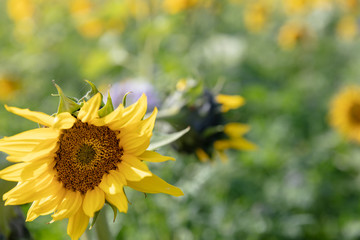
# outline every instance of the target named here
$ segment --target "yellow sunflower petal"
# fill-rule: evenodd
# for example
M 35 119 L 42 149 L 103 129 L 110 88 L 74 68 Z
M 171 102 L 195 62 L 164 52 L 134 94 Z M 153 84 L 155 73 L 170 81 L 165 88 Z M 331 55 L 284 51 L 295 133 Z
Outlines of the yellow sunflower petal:
M 123 113 L 124 109 L 124 107 L 121 103 L 114 111 L 105 116 L 105 117 L 92 120 L 92 124 L 96 125 L 97 126 L 101 126 L 106 125 L 112 122 L 122 118 Z
M 216 151 L 220 158 L 222 162 L 226 163 L 228 161 L 228 157 L 224 151 Z
M 175 161 L 175 158 L 167 156 L 164 156 L 154 151 L 146 151 L 137 157 L 141 160 L 152 162 L 161 162 L 171 160 Z
M 250 126 L 246 124 L 237 123 L 233 122 L 235 123 L 230 123 L 226 124 L 224 128 L 224 132 L 229 136 L 233 138 L 240 137 L 246 133 L 250 130 Z
M 31 111 L 28 109 L 22 109 L 14 107 L 8 107 L 6 104 L 5 106 L 6 110 L 10 112 L 25 118 L 32 121 L 48 127 L 50 127 L 53 125 L 54 121 L 54 117 L 52 117 L 46 114 L 41 112 Z
M 253 150 L 257 149 L 257 146 L 249 141 L 245 139 L 241 138 L 237 138 L 239 139 L 231 139 L 231 148 L 241 150 Z
M 126 182 L 124 178 L 118 171 L 112 170 L 108 172 L 110 173 L 108 174 L 103 176 L 103 178 L 99 186 L 105 193 L 116 194 L 122 191 L 123 187 Z
M 139 122 L 134 122 L 134 123 L 129 125 L 120 132 L 119 138 L 121 139 L 123 135 L 127 135 L 126 134 L 131 132 L 139 134 L 139 136 L 150 136 L 152 135 L 152 131 L 154 127 L 155 122 L 158 111 L 156 107 L 155 107 L 151 115 L 146 119 Z
M 142 163 L 140 160 L 133 156 L 129 155 L 125 155 L 122 157 L 123 161 L 119 164 L 118 163 L 119 169 L 119 171 L 124 175 L 127 180 L 134 181 L 138 181 L 145 177 L 151 176 L 151 173 L 146 165 L 147 164 Z
M 124 109 L 122 116 L 119 118 L 114 119 L 114 121 L 108 123 L 108 126 L 112 129 L 117 130 L 126 126 L 134 122 L 139 121 L 142 119 L 146 112 L 147 106 L 147 99 L 145 94 L 143 94 L 136 103 L 135 103 Z
M 95 212 L 99 211 L 103 206 L 105 202 L 105 195 L 103 191 L 98 187 L 96 187 L 92 190 L 90 190 L 86 192 L 83 203 L 83 209 L 84 213 L 90 217 L 93 217 Z
M 141 161 L 136 157 L 132 155 L 131 155 L 126 154 L 122 156 L 123 163 L 124 162 L 131 165 L 133 167 L 144 172 L 149 172 L 149 169 L 146 164 Z
M 1 178 L 8 181 L 21 181 L 21 177 L 20 177 L 24 167 L 28 165 L 24 163 L 18 163 L 20 164 L 15 164 L 8 167 L 0 171 L 0 178 Z
M 75 214 L 81 206 L 83 199 L 83 198 L 80 192 L 76 191 L 76 192 L 69 190 L 67 190 L 62 201 L 55 212 L 52 216 L 53 220 L 60 220 L 64 218 L 67 218 Z
M 84 213 L 82 208 L 79 208 L 77 212 L 69 218 L 67 229 L 67 233 L 71 238 L 73 240 L 78 240 L 80 237 L 85 231 L 88 225 L 89 221 L 89 217 Z
M 180 196 L 184 195 L 182 191 L 178 188 L 169 184 L 157 176 L 153 174 L 152 175 L 153 176 L 143 178 L 139 181 L 136 182 L 128 181 L 128 186 L 138 191 L 144 192 L 147 193 L 164 193 L 169 194 L 175 196 Z
M 93 119 L 95 119 L 99 117 L 98 115 L 98 111 L 101 103 L 101 95 L 102 94 L 98 93 L 91 98 L 91 99 L 84 103 L 84 104 L 80 110 L 78 115 L 78 119 L 79 119 L 83 122 L 89 122 Z
M 242 106 L 245 102 L 244 98 L 238 95 L 228 95 L 220 94 L 216 96 L 216 101 L 222 105 L 222 111 L 225 112 L 226 112 L 232 109 L 236 109 Z
M 195 151 L 195 153 L 200 161 L 203 162 L 207 162 L 210 158 L 208 154 L 201 148 L 197 148 Z
M 3 195 L 3 200 L 6 200 L 5 205 L 19 205 L 31 202 L 40 199 L 49 195 L 58 190 L 58 185 L 55 183 L 53 174 L 46 173 L 40 176 L 24 183 L 20 183 L 15 187 Z
M 26 221 L 29 222 L 34 220 L 39 216 L 41 216 L 32 210 L 37 207 L 40 201 L 41 200 L 37 200 L 33 202 L 27 213 L 27 216 Z
M 12 165 L 0 171 L 0 178 L 4 180 L 11 181 L 17 181 L 22 182 L 38 176 L 49 170 L 49 164 L 51 168 L 54 166 L 55 162 L 51 162 L 51 164 L 47 161 L 39 161 L 39 162 L 28 164 L 30 163 L 20 163 Z
M 123 148 L 126 153 L 131 155 L 138 156 L 145 152 L 148 147 L 150 143 L 150 137 L 152 136 L 142 136 L 135 133 L 128 133 L 128 134 L 121 136 L 119 145 Z
M 136 169 L 134 169 L 134 167 L 128 164 L 125 164 L 122 162 L 118 164 L 119 171 L 125 178 L 128 182 L 128 180 L 133 181 L 138 181 L 142 179 L 144 177 L 142 173 L 137 173 Z
M 61 186 L 61 187 L 58 192 L 55 193 L 57 194 L 51 195 L 49 196 L 33 202 L 32 206 L 30 208 L 27 213 L 27 216 L 26 221 L 32 221 L 38 217 L 39 216 L 43 215 L 47 215 L 55 211 L 61 201 L 62 200 L 65 193 L 65 189 Z
M 123 190 L 122 191 L 118 193 L 113 195 L 111 194 L 106 193 L 106 200 L 111 204 L 115 206 L 119 211 L 120 212 L 124 212 L 126 213 L 128 209 L 128 201 L 126 196 Z
M 67 129 L 71 128 L 76 121 L 76 117 L 75 119 L 71 114 L 67 112 L 63 112 L 63 113 L 58 114 L 55 118 L 53 126 L 53 128 L 60 129 Z
M 49 139 L 48 141 L 44 141 L 36 146 L 32 151 L 31 153 L 21 156 L 13 156 L 7 157 L 8 162 L 9 161 L 16 162 L 33 162 L 42 160 L 45 158 L 51 158 L 58 148 L 58 146 L 57 139 Z
M 15 135 L 10 137 L 5 137 L 0 141 L 3 142 L 23 141 L 30 141 L 35 142 L 51 138 L 57 138 L 59 134 L 59 131 L 51 128 L 37 128 L 35 129 L 29 130 Z
M 10 137 L 6 137 L 0 140 L 0 150 L 10 155 L 23 156 L 33 151 L 35 147 L 46 140 L 52 139 L 56 140 L 59 134 L 59 132 L 55 130 L 48 128 L 43 128 L 39 129 L 30 130 Z
M 218 140 L 214 142 L 214 148 L 217 150 L 221 151 L 231 148 L 231 141 L 228 139 L 224 139 L 222 140 Z

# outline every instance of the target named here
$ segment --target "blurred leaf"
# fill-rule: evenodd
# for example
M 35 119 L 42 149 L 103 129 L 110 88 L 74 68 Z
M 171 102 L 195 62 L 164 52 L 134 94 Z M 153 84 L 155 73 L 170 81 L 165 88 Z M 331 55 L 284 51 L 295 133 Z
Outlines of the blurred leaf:
M 169 134 L 157 133 L 154 132 L 149 146 L 147 150 L 154 150 L 161 147 L 171 143 L 175 141 L 181 137 L 185 134 L 190 130 L 190 127 L 188 127 L 178 132 L 173 133 Z

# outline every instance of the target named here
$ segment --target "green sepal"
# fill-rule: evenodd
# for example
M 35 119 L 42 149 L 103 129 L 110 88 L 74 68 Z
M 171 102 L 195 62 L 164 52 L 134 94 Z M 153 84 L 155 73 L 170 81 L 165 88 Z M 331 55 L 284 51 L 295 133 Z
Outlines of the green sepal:
M 158 148 L 171 143 L 175 141 L 181 137 L 185 134 L 190 130 L 190 126 L 186 128 L 177 132 L 169 134 L 159 133 L 154 132 L 149 146 L 147 149 L 148 150 L 153 150 L 158 149 Z
M 108 93 L 107 101 L 105 105 L 105 106 L 101 108 L 98 112 L 98 114 L 100 118 L 104 117 L 113 111 L 114 111 L 114 109 L 111 97 L 109 91 Z
M 91 82 L 87 80 L 84 81 L 89 84 L 91 88 L 84 96 L 82 99 L 85 99 L 86 101 L 88 100 L 99 92 L 96 86 Z
M 107 201 L 106 202 L 109 206 L 110 204 L 111 209 L 112 208 L 114 215 L 113 222 L 115 222 L 117 216 L 117 212 L 118 212 L 116 207 Z
M 127 92 L 124 96 L 122 102 L 123 106 L 126 107 L 126 101 L 127 97 L 131 92 L 132 94 L 131 90 L 130 92 Z
M 81 106 L 77 102 L 70 98 L 66 96 L 65 95 L 60 87 L 54 82 L 55 87 L 57 88 L 58 94 L 58 95 L 60 98 L 57 114 L 64 112 L 68 112 L 72 114 L 73 113 L 79 110 Z
M 101 211 L 97 211 L 96 213 L 95 211 L 94 218 L 93 216 L 92 221 L 89 228 L 90 231 L 93 227 L 95 223 L 100 212 Z

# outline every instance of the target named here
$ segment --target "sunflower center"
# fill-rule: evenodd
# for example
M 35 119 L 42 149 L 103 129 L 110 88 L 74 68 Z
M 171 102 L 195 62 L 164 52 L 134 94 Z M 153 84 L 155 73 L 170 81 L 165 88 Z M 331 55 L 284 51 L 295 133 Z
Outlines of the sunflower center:
M 71 190 L 80 192 L 84 194 L 88 191 L 99 185 L 103 176 L 111 170 L 117 169 L 117 165 L 120 161 L 124 151 L 119 146 L 119 139 L 116 137 L 117 133 L 105 126 L 95 126 L 78 120 L 73 126 L 72 128 L 63 130 L 58 140 L 59 148 L 56 153 L 55 159 L 56 163 L 54 168 L 57 172 L 58 180 L 62 182 L 65 188 Z
M 88 164 L 93 160 L 94 160 L 96 153 L 94 149 L 91 145 L 85 144 L 83 144 L 79 149 L 78 154 L 77 152 L 77 157 L 80 163 L 87 164 Z
M 359 103 L 355 103 L 351 106 L 350 111 L 350 117 L 351 121 L 355 123 L 360 124 L 360 105 Z

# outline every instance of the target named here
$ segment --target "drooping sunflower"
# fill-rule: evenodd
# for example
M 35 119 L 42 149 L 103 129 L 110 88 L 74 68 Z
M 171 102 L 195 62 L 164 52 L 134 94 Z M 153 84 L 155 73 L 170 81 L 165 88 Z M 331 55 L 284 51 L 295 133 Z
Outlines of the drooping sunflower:
M 239 108 L 245 104 L 245 99 L 239 95 L 214 94 L 211 90 L 203 88 L 202 83 L 192 79 L 181 79 L 177 84 L 177 91 L 173 98 L 170 98 L 170 104 L 164 103 L 164 106 L 171 106 L 171 108 L 178 108 L 174 117 L 170 114 L 164 118 L 178 130 L 182 129 L 187 126 L 191 127 L 189 132 L 173 145 L 179 152 L 190 154 L 195 154 L 200 161 L 205 162 L 215 158 L 213 156 L 219 156 L 221 160 L 226 161 L 227 157 L 225 151 L 229 149 L 242 150 L 254 150 L 258 147 L 251 142 L 245 139 L 244 135 L 251 129 L 249 125 L 236 122 L 227 122 L 225 113 Z M 175 103 L 180 103 L 177 107 Z
M 352 86 L 346 88 L 336 95 L 332 101 L 331 104 L 329 118 L 330 124 L 335 128 L 342 134 L 350 139 L 360 142 L 360 87 L 356 86 Z
M 76 114 L 67 112 L 62 112 L 52 116 L 39 112 L 5 106 L 8 111 L 40 124 L 45 127 L 39 128 L 20 133 L 11 137 L 6 137 L 0 140 L 0 150 L 8 154 L 7 160 L 16 164 L 0 171 L 0 178 L 5 180 L 19 182 L 15 187 L 3 195 L 6 205 L 18 205 L 33 202 L 27 214 L 27 221 L 31 221 L 41 215 L 51 214 L 53 221 L 69 218 L 67 232 L 72 239 L 78 239 L 84 232 L 88 225 L 90 218 L 103 207 L 105 201 L 114 206 L 121 212 L 127 212 L 128 206 L 128 201 L 124 191 L 124 186 L 128 186 L 136 190 L 147 193 L 165 193 L 177 196 L 184 195 L 180 189 L 167 183 L 151 172 L 143 161 L 160 162 L 174 159 L 146 149 L 148 148 L 157 112 L 156 107 L 149 118 L 143 119 L 147 106 L 147 99 L 145 95 L 141 96 L 137 102 L 127 107 L 120 105 L 113 111 L 104 116 L 99 116 L 102 99 L 101 93 L 97 93 L 82 105 Z

